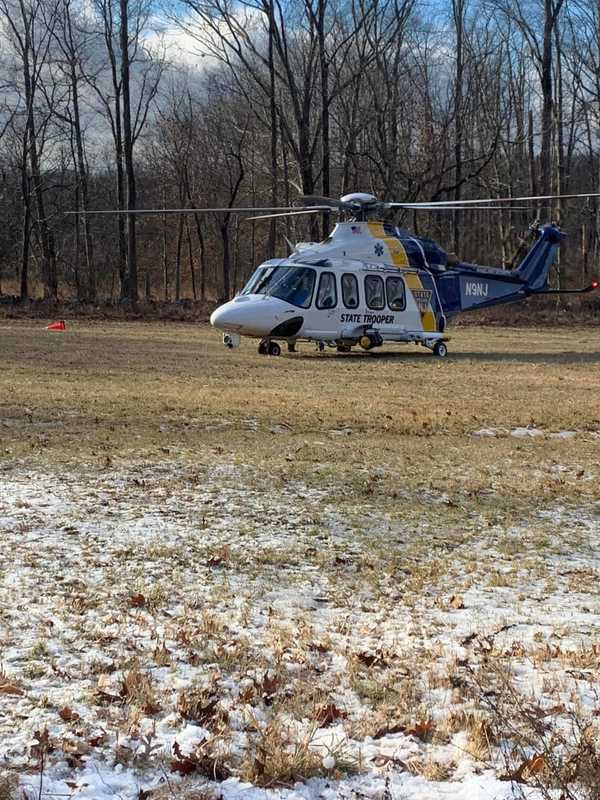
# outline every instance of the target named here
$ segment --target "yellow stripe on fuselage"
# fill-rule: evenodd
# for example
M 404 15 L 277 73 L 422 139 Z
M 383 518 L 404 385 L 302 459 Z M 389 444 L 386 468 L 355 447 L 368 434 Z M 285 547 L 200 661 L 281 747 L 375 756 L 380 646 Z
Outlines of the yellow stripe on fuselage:
M 387 246 L 392 259 L 392 263 L 396 266 L 401 267 L 408 267 L 410 266 L 405 249 L 399 240 L 386 234 L 383 223 L 379 222 L 368 222 L 368 227 L 370 232 L 374 237 L 383 241 Z
M 380 222 L 368 222 L 368 227 L 372 236 L 383 241 L 387 246 L 394 266 L 401 267 L 409 267 L 410 265 L 405 249 L 400 241 L 396 238 L 387 234 L 384 229 L 384 224 Z M 437 331 L 435 315 L 430 307 L 426 312 L 420 311 L 421 320 L 424 331 L 433 332 Z M 415 272 L 409 272 L 404 275 L 405 284 L 411 289 L 419 290 L 424 288 L 419 275 Z

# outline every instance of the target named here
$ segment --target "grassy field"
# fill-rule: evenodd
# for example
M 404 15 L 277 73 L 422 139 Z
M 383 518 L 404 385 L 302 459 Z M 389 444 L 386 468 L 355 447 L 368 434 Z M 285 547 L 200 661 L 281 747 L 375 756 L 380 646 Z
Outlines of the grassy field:
M 468 434 L 483 427 L 537 426 L 551 433 L 566 429 L 595 430 L 600 426 L 600 340 L 586 331 L 459 329 L 450 345 L 451 359 L 437 361 L 421 348 L 397 347 L 370 354 L 318 354 L 307 344 L 299 354 L 273 359 L 258 356 L 251 341 L 237 351 L 227 351 L 209 328 L 168 324 L 76 324 L 64 334 L 48 334 L 41 323 L 3 324 L 0 330 L 3 459 L 52 460 L 62 464 L 101 463 L 103 459 L 165 456 L 164 449 L 193 458 L 200 448 L 223 448 L 223 455 L 286 471 L 315 460 L 339 465 L 343 471 L 357 464 L 378 466 L 382 461 L 407 466 L 405 480 L 410 484 L 423 480 L 461 483 L 467 474 L 501 467 L 511 490 L 522 485 L 523 472 L 558 453 L 593 461 L 595 450 L 585 439 L 572 443 L 547 439 L 525 449 L 513 440 L 474 441 Z M 317 449 L 297 456 L 290 467 L 286 445 Z
M 75 322 L 65 333 L 49 334 L 41 321 L 0 322 L 0 528 L 3 538 L 0 620 L 0 761 L 8 798 L 17 780 L 26 796 L 233 797 L 241 787 L 293 787 L 305 797 L 443 798 L 507 797 L 522 786 L 537 786 L 538 798 L 558 786 L 591 798 L 599 763 L 587 744 L 598 731 L 600 491 L 600 338 L 586 330 L 457 328 L 444 361 L 415 346 L 342 356 L 303 345 L 297 355 L 258 357 L 253 342 L 228 352 L 208 327 L 176 324 Z

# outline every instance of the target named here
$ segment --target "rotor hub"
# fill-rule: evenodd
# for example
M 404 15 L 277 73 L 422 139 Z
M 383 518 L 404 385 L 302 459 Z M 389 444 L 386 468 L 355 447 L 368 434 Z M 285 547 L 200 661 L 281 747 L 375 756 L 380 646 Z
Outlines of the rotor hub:
M 340 198 L 341 203 L 351 205 L 355 205 L 362 208 L 363 207 L 371 205 L 375 205 L 379 203 L 378 199 L 374 195 L 367 193 L 362 193 L 359 192 L 347 194 Z
M 382 202 L 375 196 L 369 193 L 356 192 L 345 195 L 340 198 L 340 207 L 356 216 L 357 220 L 364 221 L 371 215 L 384 207 Z

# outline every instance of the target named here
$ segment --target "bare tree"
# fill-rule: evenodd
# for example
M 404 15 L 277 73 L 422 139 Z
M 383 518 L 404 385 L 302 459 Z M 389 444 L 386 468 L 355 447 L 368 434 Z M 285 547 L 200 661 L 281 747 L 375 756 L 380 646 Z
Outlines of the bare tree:
M 28 198 L 30 190 L 34 197 L 37 229 L 39 234 L 42 260 L 42 276 L 45 298 L 57 299 L 58 287 L 54 235 L 46 213 L 45 192 L 41 164 L 45 129 L 48 122 L 47 109 L 39 111 L 38 104 L 44 72 L 48 63 L 50 48 L 57 19 L 57 5 L 39 0 L 28 2 L 24 0 L 0 0 L 0 13 L 15 59 L 17 72 L 20 78 L 15 85 L 15 92 L 20 95 L 18 103 L 24 117 L 22 173 L 22 192 L 26 208 L 23 220 L 22 272 L 24 283 L 22 287 L 26 292 L 28 255 L 30 240 L 31 209 Z
M 117 185 L 117 210 L 134 210 L 136 206 L 136 188 L 134 148 L 145 126 L 165 68 L 164 54 L 151 52 L 143 43 L 143 34 L 149 23 L 151 6 L 144 0 L 135 3 L 129 0 L 95 0 L 95 9 L 99 25 L 98 36 L 101 40 L 108 60 L 109 75 L 97 68 L 85 75 L 109 124 L 114 144 Z M 127 213 L 126 220 L 121 216 L 117 217 L 120 259 L 119 272 L 122 299 L 136 304 L 138 295 L 135 216 Z
M 58 68 L 68 88 L 68 97 L 63 110 L 56 109 L 55 114 L 68 124 L 73 143 L 73 154 L 76 167 L 75 210 L 85 212 L 89 210 L 89 171 L 86 154 L 81 95 L 85 90 L 85 73 L 88 59 L 89 34 L 86 30 L 86 21 L 75 6 L 74 0 L 60 0 L 58 8 L 58 20 L 53 32 L 58 53 L 53 62 Z M 79 230 L 83 225 L 83 240 L 87 274 L 86 299 L 94 303 L 97 296 L 97 277 L 90 215 L 85 213 L 74 217 L 76 239 L 79 240 Z

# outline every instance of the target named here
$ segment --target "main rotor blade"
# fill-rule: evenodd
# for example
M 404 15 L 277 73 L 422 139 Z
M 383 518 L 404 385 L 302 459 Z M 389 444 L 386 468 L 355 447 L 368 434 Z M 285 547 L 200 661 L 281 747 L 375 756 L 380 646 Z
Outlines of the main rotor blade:
M 254 208 L 242 207 L 236 207 L 228 208 L 191 208 L 169 209 L 143 209 L 121 210 L 103 210 L 69 211 L 64 213 L 71 215 L 81 214 L 79 215 L 92 214 L 100 215 L 115 214 L 142 214 L 146 215 L 159 214 L 198 213 L 208 213 L 219 212 L 240 213 L 275 212 L 283 211 L 292 212 L 298 212 L 298 207 L 258 207 Z M 326 212 L 333 210 L 328 206 L 316 206 L 313 211 Z
M 289 217 L 298 216 L 306 214 L 331 213 L 338 209 L 325 209 L 322 207 L 317 206 L 310 209 L 290 211 L 279 213 L 260 215 L 246 218 L 245 221 L 252 221 L 268 219 L 280 217 Z M 437 212 L 443 211 L 466 210 L 461 206 L 420 206 L 415 210 Z M 490 211 L 521 210 L 529 210 L 527 206 L 496 207 L 486 206 L 471 206 L 468 210 L 480 209 Z
M 319 207 L 299 211 L 297 210 L 292 212 L 290 211 L 279 213 L 268 214 L 250 217 L 248 217 L 243 221 L 251 221 L 268 219 L 280 217 L 290 217 L 310 214 L 325 213 L 330 213 L 336 209 L 332 209 Z
M 461 211 L 472 210 L 502 211 L 513 210 L 530 210 L 530 206 L 502 206 L 480 205 L 482 206 L 472 205 L 467 207 L 460 205 L 424 205 L 396 204 L 389 204 L 394 208 L 403 208 L 408 210 L 423 211 L 437 211 L 463 210 Z
M 346 210 L 351 209 L 354 207 L 339 201 L 341 200 L 320 196 L 304 195 L 299 199 L 303 204 L 311 206 L 320 206 L 325 205 L 340 210 Z
M 474 205 L 484 203 L 495 203 L 526 202 L 535 203 L 545 200 L 555 200 L 596 197 L 600 197 L 600 193 L 581 193 L 577 194 L 548 195 L 538 196 L 505 197 L 497 198 L 483 198 L 467 200 L 433 201 L 417 203 L 412 203 L 392 202 L 388 204 L 390 208 L 396 207 L 413 208 L 418 208 L 436 206 L 442 207 L 446 206 L 463 206 Z

